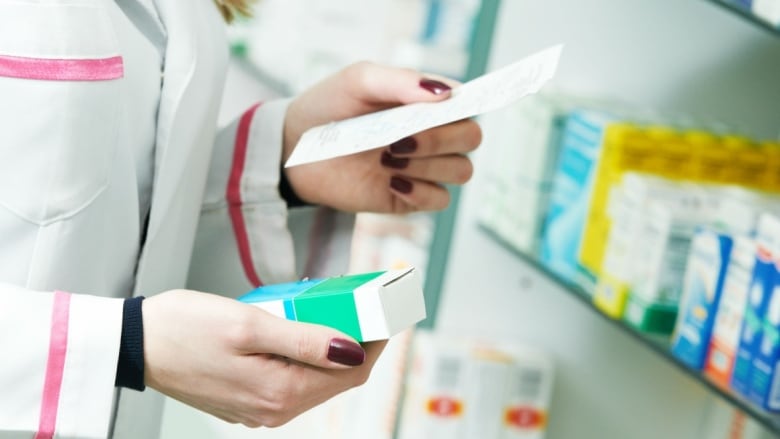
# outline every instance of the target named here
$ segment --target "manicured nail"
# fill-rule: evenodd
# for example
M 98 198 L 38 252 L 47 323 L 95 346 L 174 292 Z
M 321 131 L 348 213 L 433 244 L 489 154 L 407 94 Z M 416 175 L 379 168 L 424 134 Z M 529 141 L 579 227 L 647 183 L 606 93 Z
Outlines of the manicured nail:
M 412 192 L 413 187 L 413 183 L 401 177 L 393 176 L 390 181 L 390 187 L 399 192 L 404 194 L 408 194 Z
M 383 152 L 381 157 L 381 161 L 382 165 L 389 168 L 398 169 L 404 169 L 408 166 L 410 159 L 403 157 L 396 157 L 392 155 L 388 152 Z
M 446 84 L 436 80 L 430 79 L 422 79 L 419 83 L 420 87 L 436 95 L 440 95 L 451 90 L 451 87 Z
M 389 150 L 391 154 L 407 154 L 415 152 L 418 146 L 416 140 L 412 137 L 405 137 L 393 143 L 389 146 Z
M 349 340 L 337 338 L 333 338 L 330 343 L 327 357 L 330 361 L 344 365 L 351 366 L 357 366 L 362 364 L 365 360 L 365 352 L 361 346 Z

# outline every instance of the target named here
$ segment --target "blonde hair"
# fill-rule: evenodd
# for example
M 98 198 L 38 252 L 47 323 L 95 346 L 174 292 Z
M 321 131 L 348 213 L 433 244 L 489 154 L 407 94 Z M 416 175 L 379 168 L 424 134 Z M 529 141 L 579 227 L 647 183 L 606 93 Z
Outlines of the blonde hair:
M 256 0 L 214 0 L 215 3 L 225 20 L 225 21 L 229 23 L 233 21 L 237 14 L 242 15 L 247 17 L 251 16 L 251 5 Z

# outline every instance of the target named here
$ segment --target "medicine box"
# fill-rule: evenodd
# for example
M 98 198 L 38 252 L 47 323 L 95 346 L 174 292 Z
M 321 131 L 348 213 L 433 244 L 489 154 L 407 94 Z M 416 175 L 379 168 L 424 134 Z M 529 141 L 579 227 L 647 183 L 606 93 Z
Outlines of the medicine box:
M 619 319 L 623 317 L 629 294 L 636 283 L 634 278 L 638 267 L 648 254 L 647 248 L 637 245 L 646 222 L 650 216 L 647 212 L 648 206 L 654 203 L 679 203 L 694 196 L 689 193 L 693 187 L 653 175 L 634 172 L 626 172 L 621 183 L 611 188 L 606 210 L 606 215 L 611 222 L 601 275 L 598 279 L 593 299 L 596 306 L 612 318 Z M 659 240 L 653 239 L 650 244 L 659 244 Z M 676 313 L 676 306 L 672 314 L 672 322 Z M 641 312 L 640 308 L 633 307 Z
M 740 332 L 733 374 L 731 380 L 731 387 L 742 395 L 755 399 L 753 388 L 754 361 L 762 348 L 762 340 L 766 314 L 778 275 L 775 261 L 780 253 L 780 219 L 770 214 L 763 214 L 759 220 L 756 239 L 758 246 L 755 264 L 748 294 L 748 299 Z
M 780 266 L 780 218 L 766 213 L 760 220 L 757 238 L 759 245 L 759 258 L 762 270 L 758 272 L 759 264 L 757 260 L 753 285 L 760 286 L 761 295 L 760 300 L 762 308 L 756 311 L 754 317 L 758 317 L 760 330 L 758 331 L 756 343 L 752 345 L 752 360 L 748 398 L 766 410 L 780 413 L 780 374 L 778 368 L 780 360 Z M 759 298 L 752 295 L 759 291 L 752 289 L 748 306 L 749 310 Z
M 601 275 L 602 265 L 606 244 L 610 230 L 611 222 L 607 216 L 607 204 L 611 188 L 620 183 L 624 174 L 629 171 L 656 172 L 659 142 L 649 130 L 639 126 L 627 123 L 614 123 L 604 130 L 602 150 L 598 163 L 592 173 L 592 188 L 590 192 L 576 258 L 582 272 L 595 280 Z
M 774 264 L 771 258 L 771 254 L 763 248 L 759 248 L 748 293 L 748 298 L 740 331 L 739 341 L 736 353 L 734 369 L 731 381 L 731 387 L 744 396 L 749 396 L 754 354 L 761 341 L 762 319 L 768 305 L 771 290 L 766 290 L 775 276 Z
M 553 179 L 547 215 L 545 219 L 540 247 L 540 258 L 544 265 L 560 276 L 573 281 L 578 271 L 576 258 L 586 218 L 595 171 L 599 158 L 604 130 L 615 120 L 609 115 L 595 110 L 577 110 L 570 113 L 565 122 L 561 138 L 561 147 Z
M 490 438 L 517 439 L 544 439 L 549 423 L 549 413 L 553 387 L 554 370 L 552 357 L 544 351 L 518 344 L 479 340 L 417 331 L 415 338 L 404 400 L 398 438 L 405 439 L 447 438 L 452 439 Z
M 739 341 L 739 337 L 756 257 L 756 243 L 754 239 L 746 236 L 735 236 L 734 241 L 719 303 L 717 309 L 704 369 L 705 375 L 713 382 L 722 388 L 728 388 L 733 371 L 736 352 Z
M 749 398 L 764 409 L 775 413 L 780 412 L 780 377 L 778 364 L 780 357 L 780 271 L 779 273 L 776 258 L 771 270 L 773 279 L 764 283 L 764 294 L 768 295 L 767 305 L 761 323 L 761 341 L 755 347 L 750 384 Z
M 707 193 L 693 187 L 689 190 L 680 190 L 688 196 L 666 202 L 655 201 L 650 202 L 644 212 L 644 217 L 635 242 L 638 252 L 633 259 L 642 262 L 636 264 L 632 279 L 633 283 L 623 318 L 625 322 L 641 331 L 665 335 L 670 335 L 673 331 L 678 311 L 687 261 L 693 237 L 698 225 L 703 223 L 703 218 L 707 218 L 710 211 Z
M 721 296 L 734 242 L 733 237 L 708 229 L 702 229 L 694 237 L 686 268 L 683 291 L 678 318 L 672 338 L 672 353 L 684 363 L 695 370 L 701 370 L 703 367 L 715 319 L 716 312 Z
M 239 298 L 243 302 L 256 306 L 276 316 L 296 321 L 325 325 L 343 332 L 360 342 L 387 339 L 420 321 L 426 316 L 424 299 L 420 277 L 414 267 L 401 270 L 383 271 L 272 285 L 260 287 Z

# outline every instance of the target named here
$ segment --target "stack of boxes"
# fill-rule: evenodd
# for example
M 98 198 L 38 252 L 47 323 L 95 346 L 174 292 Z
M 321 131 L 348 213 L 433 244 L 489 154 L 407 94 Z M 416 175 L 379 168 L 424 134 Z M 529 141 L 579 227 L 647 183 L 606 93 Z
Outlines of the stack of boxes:
M 565 122 L 561 140 L 560 154 L 553 180 L 552 191 L 541 238 L 540 249 L 540 260 L 554 272 L 562 277 L 573 281 L 576 279 L 579 265 L 577 258 L 580 239 L 583 235 L 584 223 L 591 193 L 595 193 L 593 178 L 598 165 L 605 128 L 610 124 L 615 123 L 613 117 L 601 112 L 578 110 L 570 113 Z
M 527 101 L 507 117 L 518 118 L 514 126 L 503 119 L 505 138 L 492 140 L 503 147 L 490 164 L 485 210 L 480 221 L 512 246 L 535 257 L 556 275 L 590 293 L 595 306 L 614 319 L 620 319 L 636 330 L 671 342 L 672 354 L 722 387 L 732 388 L 766 410 L 780 411 L 780 379 L 773 368 L 780 358 L 780 287 L 774 295 L 775 285 L 779 285 L 780 227 L 772 228 L 780 209 L 780 141 L 758 141 L 741 136 L 634 121 L 611 111 L 560 104 L 566 100 Z
M 415 338 L 398 438 L 404 439 L 450 438 L 454 439 L 487 438 L 522 439 L 543 439 L 547 428 L 554 376 L 553 361 L 547 353 L 523 345 L 502 343 L 494 340 L 490 342 L 418 331 Z

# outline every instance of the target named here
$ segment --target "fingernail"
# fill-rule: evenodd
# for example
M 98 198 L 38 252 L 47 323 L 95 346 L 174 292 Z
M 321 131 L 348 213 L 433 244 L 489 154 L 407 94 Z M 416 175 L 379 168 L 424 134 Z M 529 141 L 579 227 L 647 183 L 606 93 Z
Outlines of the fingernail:
M 389 146 L 389 150 L 391 154 L 407 154 L 415 152 L 417 148 L 417 141 L 412 137 L 405 137 L 393 143 Z
M 327 357 L 330 361 L 344 365 L 351 366 L 357 366 L 362 364 L 365 360 L 365 352 L 361 346 L 349 340 L 337 338 L 333 338 L 330 343 Z
M 381 157 L 381 162 L 383 166 L 395 169 L 404 169 L 408 166 L 410 159 L 403 157 L 396 157 L 392 155 L 388 152 L 384 152 Z
M 395 190 L 399 192 L 404 194 L 408 194 L 412 192 L 413 187 L 413 183 L 401 177 L 393 176 L 390 181 L 390 186 Z
M 422 79 L 419 83 L 420 87 L 436 95 L 440 95 L 451 90 L 451 88 L 446 84 L 436 80 L 430 79 Z

